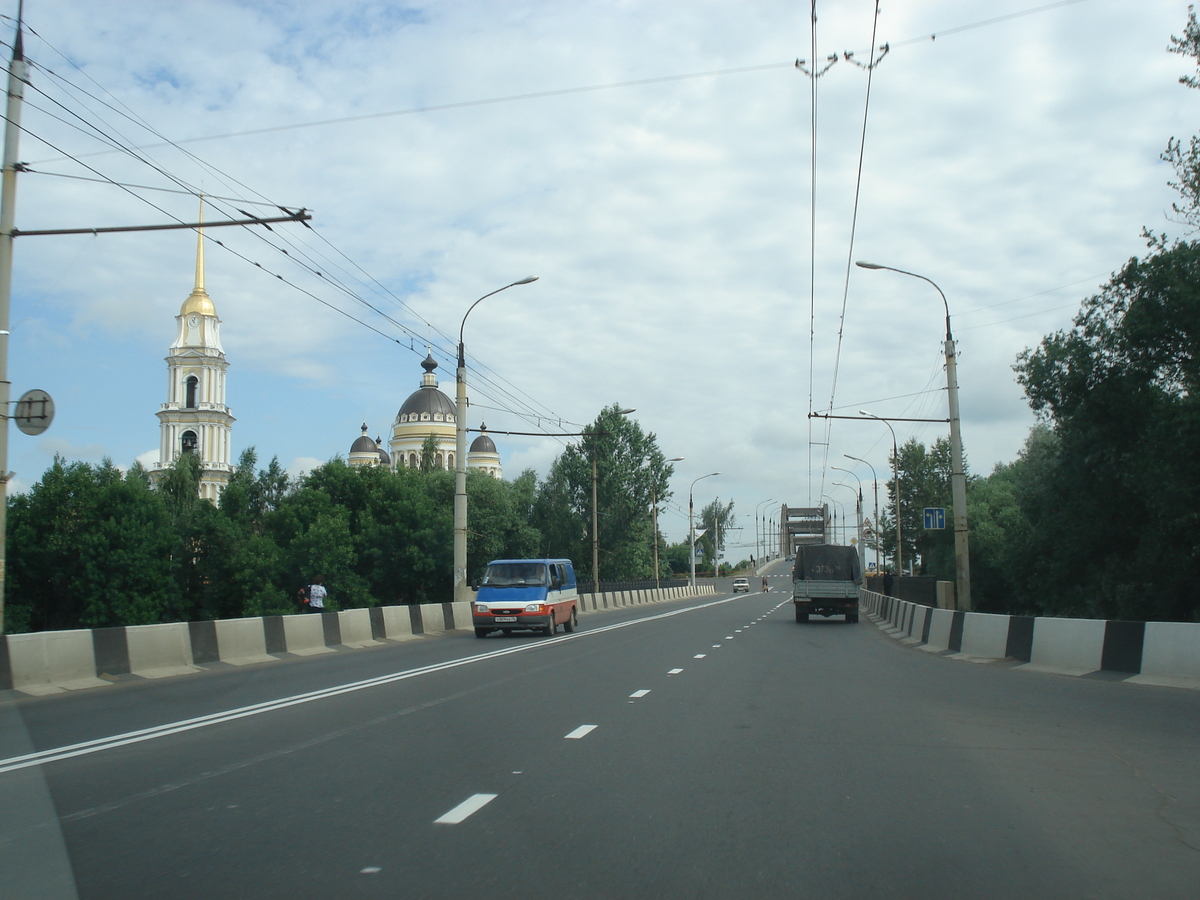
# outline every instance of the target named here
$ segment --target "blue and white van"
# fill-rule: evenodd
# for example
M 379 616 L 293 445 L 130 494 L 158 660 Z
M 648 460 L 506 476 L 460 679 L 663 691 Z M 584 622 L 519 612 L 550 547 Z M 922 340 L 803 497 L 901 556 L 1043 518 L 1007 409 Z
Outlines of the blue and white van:
M 561 625 L 564 632 L 573 632 L 577 626 L 577 609 L 578 597 L 575 573 L 571 561 L 566 559 L 502 559 L 489 562 L 483 581 L 476 587 L 477 593 L 473 606 L 473 622 L 476 636 L 482 638 L 497 630 L 507 634 L 516 629 L 533 629 L 552 636 Z

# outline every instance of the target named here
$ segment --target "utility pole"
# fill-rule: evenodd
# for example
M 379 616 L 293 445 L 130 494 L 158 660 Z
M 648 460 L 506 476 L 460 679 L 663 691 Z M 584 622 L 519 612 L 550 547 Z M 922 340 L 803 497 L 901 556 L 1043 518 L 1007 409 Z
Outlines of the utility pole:
M 27 79 L 27 66 L 23 56 L 23 37 L 22 32 L 23 4 L 23 0 L 18 5 L 17 27 L 8 74 L 7 102 L 2 174 L 0 178 L 0 414 L 3 418 L 0 422 L 0 635 L 4 634 L 4 606 L 6 575 L 6 526 L 8 470 L 8 429 L 10 390 L 7 369 L 8 362 L 14 226 L 21 111 L 24 86 Z

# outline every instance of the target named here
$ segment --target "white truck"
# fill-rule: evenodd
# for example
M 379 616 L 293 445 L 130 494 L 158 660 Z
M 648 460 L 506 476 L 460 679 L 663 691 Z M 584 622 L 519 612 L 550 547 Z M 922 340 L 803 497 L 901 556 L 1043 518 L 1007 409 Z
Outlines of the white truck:
M 806 623 L 811 615 L 829 616 L 844 615 L 846 623 L 858 623 L 859 589 L 862 582 L 862 574 L 858 555 L 854 548 L 827 544 L 799 545 L 796 553 L 793 571 L 793 600 L 797 623 Z

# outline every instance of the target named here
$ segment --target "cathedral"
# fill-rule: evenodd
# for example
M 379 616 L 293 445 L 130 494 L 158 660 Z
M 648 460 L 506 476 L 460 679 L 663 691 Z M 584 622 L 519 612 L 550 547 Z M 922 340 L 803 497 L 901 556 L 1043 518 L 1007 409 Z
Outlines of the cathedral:
M 176 335 L 166 358 L 168 372 L 167 399 L 156 414 L 160 422 L 159 456 L 150 473 L 156 483 L 182 453 L 196 453 L 200 459 L 200 497 L 216 504 L 234 469 L 231 460 L 231 428 L 235 420 L 226 404 L 226 373 L 228 365 L 219 335 L 220 320 L 204 285 L 204 235 L 199 228 L 194 287 L 176 317 Z M 432 435 L 437 447 L 434 462 L 437 468 L 453 471 L 455 467 L 457 409 L 455 403 L 440 390 L 434 372 L 438 365 L 430 351 L 421 365 L 424 371 L 420 387 L 405 400 L 393 422 L 388 451 L 380 438 L 370 439 L 365 422 L 361 434 L 351 445 L 347 463 L 352 466 L 419 467 L 423 445 Z M 471 445 L 467 456 L 467 467 L 501 480 L 502 470 L 499 452 L 483 424 Z
M 435 371 L 439 366 L 430 351 L 421 365 L 424 372 L 419 388 L 403 402 L 393 422 L 389 443 L 390 453 L 383 449 L 380 438 L 373 441 L 368 437 L 365 422 L 362 435 L 352 443 L 349 461 L 351 465 L 390 465 L 397 468 L 403 467 L 416 468 L 420 466 L 422 449 L 427 439 L 432 437 L 436 445 L 434 464 L 437 468 L 453 471 L 455 467 L 457 413 L 456 404 L 439 389 Z M 467 456 L 467 468 L 501 480 L 502 468 L 499 453 L 487 431 L 486 424 L 482 424 L 478 435 L 470 445 Z

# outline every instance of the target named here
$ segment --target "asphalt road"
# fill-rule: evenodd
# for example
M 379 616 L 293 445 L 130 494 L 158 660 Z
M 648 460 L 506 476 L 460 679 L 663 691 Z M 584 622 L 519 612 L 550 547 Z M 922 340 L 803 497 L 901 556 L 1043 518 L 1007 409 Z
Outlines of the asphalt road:
M 0 704 L 0 897 L 111 898 L 529 898 L 1198 897 L 1200 889 L 1200 693 L 951 661 L 900 645 L 867 621 L 795 623 L 782 578 L 773 590 L 588 615 L 577 635 L 442 638 Z M 48 752 L 38 766 L 12 760 L 32 750 Z

